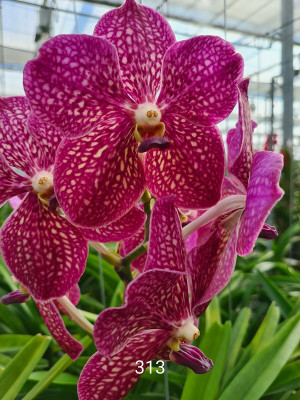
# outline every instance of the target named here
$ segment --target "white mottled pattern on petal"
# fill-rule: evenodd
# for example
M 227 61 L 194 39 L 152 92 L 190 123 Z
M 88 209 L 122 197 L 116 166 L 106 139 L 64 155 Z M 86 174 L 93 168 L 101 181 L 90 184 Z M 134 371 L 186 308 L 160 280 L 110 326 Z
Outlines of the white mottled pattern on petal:
M 282 196 L 283 192 L 279 187 L 280 174 L 283 167 L 283 155 L 267 151 L 259 151 L 254 156 L 250 174 L 250 178 L 248 187 L 244 214 L 242 215 L 239 232 L 239 237 L 237 245 L 237 251 L 239 255 L 243 256 L 252 252 L 256 240 L 264 225 L 264 223 L 272 208 Z
M 171 141 L 171 147 L 164 151 L 154 149 L 147 152 L 145 163 L 146 177 L 149 189 L 156 197 L 161 197 L 172 194 L 176 195 L 176 206 L 195 209 L 200 208 L 207 208 L 215 204 L 220 199 L 221 193 L 221 186 L 224 175 L 225 163 L 225 157 L 222 139 L 220 132 L 217 127 L 206 127 L 192 124 L 185 118 L 175 115 L 168 115 L 163 117 L 166 127 L 166 137 Z
M 129 238 L 124 240 L 121 242 L 120 255 L 123 257 L 133 250 L 138 246 L 144 241 L 145 231 L 144 226 L 142 226 L 136 234 Z M 147 253 L 145 253 L 143 254 L 132 261 L 131 266 L 139 272 L 142 273 L 146 262 Z
M 0 206 L 2 206 L 5 202 L 11 198 L 27 191 L 30 186 L 30 183 L 27 178 L 22 177 L 14 172 L 10 167 L 0 152 Z
M 166 113 L 180 114 L 180 116 L 194 123 L 209 126 L 219 123 L 229 115 L 236 104 L 238 95 L 236 85 L 242 79 L 243 71 L 243 60 L 241 55 L 237 54 L 233 46 L 219 37 L 215 36 L 201 36 L 178 42 L 171 46 L 166 53 L 163 63 L 162 82 L 162 88 L 157 103 L 159 108 L 165 110 Z
M 109 224 L 126 214 L 141 197 L 146 185 L 143 165 L 136 150 L 137 143 L 132 134 L 131 121 L 123 118 L 103 121 L 94 131 L 81 138 L 69 140 L 65 138 L 59 147 L 54 173 L 54 189 L 61 207 L 71 222 L 82 227 L 99 227 Z
M 96 352 L 88 361 L 81 373 L 78 384 L 78 394 L 79 400 L 119 400 L 123 399 L 136 383 L 141 376 L 134 371 L 139 371 L 137 361 L 141 360 L 146 366 L 146 362 L 152 360 L 168 339 L 169 335 L 168 332 L 157 330 L 137 336 L 119 353 L 110 358 L 107 358 Z
M 84 271 L 88 250 L 87 242 L 82 236 L 80 231 L 57 213 L 50 212 L 49 208 L 41 203 L 35 194 L 30 193 L 5 222 L 0 232 L 0 248 L 5 262 L 12 273 L 16 278 L 32 295 L 37 300 L 44 301 L 63 296 L 76 284 Z
M 137 335 L 143 334 L 146 331 L 161 329 L 170 333 L 170 338 L 172 335 L 172 325 L 165 321 L 160 315 L 155 313 L 155 310 L 148 307 L 147 303 L 141 303 L 137 301 L 118 308 L 109 308 L 101 312 L 94 326 L 94 338 L 97 349 L 101 354 L 110 357 L 122 350 L 127 344 L 130 341 Z
M 192 292 L 191 301 L 194 316 L 199 317 L 204 311 L 209 301 L 220 292 L 226 286 L 230 279 L 234 269 L 236 257 L 237 227 L 237 221 L 238 217 L 229 215 L 226 220 L 229 220 L 229 227 L 223 225 L 224 221 L 218 219 L 212 228 L 212 232 L 209 238 L 203 245 L 196 247 L 189 252 L 187 260 L 188 281 L 191 292 Z
M 30 112 L 30 108 L 27 99 L 24 97 L 11 97 L 9 98 L 0 98 L 0 153 L 2 153 L 8 164 L 12 167 L 18 168 L 30 176 L 34 176 L 36 169 L 40 166 L 41 168 L 40 161 L 44 158 L 41 148 L 35 140 L 29 133 L 27 129 L 27 119 Z
M 238 84 L 239 96 L 239 119 L 235 129 L 230 130 L 227 136 L 228 158 L 228 172 L 238 178 L 243 184 L 245 188 L 247 188 L 253 156 L 252 135 L 255 125 L 251 120 L 249 103 L 248 98 L 248 92 L 249 78 L 243 80 Z
M 141 103 L 148 101 L 153 102 L 160 85 L 162 60 L 166 51 L 175 41 L 175 37 L 169 24 L 163 16 L 153 9 L 138 4 L 133 0 L 127 0 L 122 7 L 110 11 L 103 16 L 95 27 L 94 34 L 105 38 L 116 46 L 119 58 L 122 79 L 126 90 L 136 102 Z
M 77 359 L 84 349 L 81 343 L 74 339 L 67 330 L 61 317 L 58 311 L 53 302 L 47 302 L 43 303 L 39 302 L 36 302 L 37 307 L 47 327 L 51 334 L 60 346 L 73 360 Z
M 91 131 L 99 122 L 102 117 L 112 114 L 116 114 L 129 104 L 133 104 L 129 97 L 124 91 L 120 75 L 118 57 L 115 47 L 104 38 L 92 36 L 91 35 L 59 35 L 45 42 L 39 50 L 39 57 L 27 63 L 24 70 L 24 90 L 36 115 L 45 122 L 50 123 L 62 132 L 65 136 L 76 137 L 81 136 Z
M 161 316 L 165 322 L 173 323 L 186 319 L 190 314 L 190 309 L 186 276 L 181 272 L 158 270 L 160 269 L 153 269 L 140 275 L 129 284 L 125 293 L 125 300 L 126 304 L 137 302 L 148 306 L 152 311 L 152 312 Z
M 233 175 L 231 175 L 230 179 L 225 176 L 222 185 L 222 198 L 224 198 L 233 195 L 246 195 L 246 190 L 243 184 Z
M 151 215 L 150 230 L 150 237 L 149 242 L 148 255 L 145 267 L 145 271 L 152 269 L 160 269 L 186 272 L 186 267 L 185 262 L 186 254 L 185 245 L 182 236 L 182 231 L 181 224 L 178 213 L 174 205 L 175 196 L 167 196 L 156 201 Z
M 40 168 L 47 170 L 53 167 L 55 159 L 57 148 L 60 143 L 62 139 L 62 134 L 50 124 L 43 123 L 31 112 L 28 118 L 27 125 L 29 132 L 35 139 L 39 146 L 42 150 L 41 158 L 39 160 L 39 164 Z
M 101 242 L 111 242 L 123 240 L 132 237 L 142 226 L 143 228 L 146 217 L 144 212 L 139 207 L 135 206 L 122 217 L 114 222 L 105 226 L 101 228 L 97 228 L 87 229 L 81 228 L 81 231 L 84 237 L 89 240 Z

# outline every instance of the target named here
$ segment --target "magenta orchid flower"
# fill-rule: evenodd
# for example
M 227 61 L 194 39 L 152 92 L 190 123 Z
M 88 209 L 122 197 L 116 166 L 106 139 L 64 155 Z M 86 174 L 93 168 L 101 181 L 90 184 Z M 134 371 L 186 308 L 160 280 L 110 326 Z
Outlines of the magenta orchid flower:
M 64 212 L 74 224 L 87 227 L 102 226 L 121 217 L 139 200 L 147 185 L 153 195 L 159 197 L 169 194 L 176 194 L 176 205 L 191 208 L 206 208 L 219 201 L 224 173 L 224 151 L 221 136 L 216 124 L 228 116 L 237 101 L 236 83 L 242 78 L 243 60 L 231 45 L 218 37 L 202 36 L 176 43 L 174 35 L 167 21 L 154 10 L 138 4 L 133 0 L 126 0 L 123 6 L 107 13 L 99 21 L 92 36 L 84 35 L 61 35 L 47 41 L 40 49 L 38 58 L 26 64 L 24 75 L 25 92 L 36 115 L 44 121 L 52 124 L 66 136 L 59 148 L 54 174 L 55 193 Z
M 141 376 L 135 372 L 138 360 L 146 362 L 155 358 L 167 360 L 189 367 L 196 373 L 207 373 L 213 366 L 212 362 L 196 347 L 189 343 L 200 335 L 195 321 L 205 310 L 213 295 L 222 290 L 227 280 L 227 274 L 231 269 L 227 267 L 227 262 L 236 262 L 231 249 L 232 242 L 227 240 L 228 232 L 220 223 L 208 242 L 201 247 L 202 264 L 198 255 L 195 266 L 193 262 L 196 254 L 192 253 L 187 256 L 182 235 L 181 224 L 174 203 L 174 197 L 170 196 L 156 200 L 151 216 L 149 250 L 144 272 L 128 285 L 125 295 L 125 304 L 119 308 L 111 308 L 102 312 L 95 323 L 94 338 L 98 352 L 88 361 L 81 374 L 78 385 L 79 400 L 98 399 L 120 400 L 125 396 Z M 214 250 L 219 247 L 224 256 L 220 258 L 220 253 Z
M 204 221 L 208 223 L 226 211 L 231 215 L 221 223 L 228 223 L 228 229 L 237 230 L 236 243 L 236 250 L 239 255 L 243 256 L 251 253 L 259 235 L 268 238 L 273 238 L 276 234 L 276 229 L 264 223 L 275 203 L 282 197 L 283 192 L 279 187 L 280 174 L 283 167 L 283 155 L 263 150 L 253 154 L 252 143 L 252 133 L 256 124 L 251 121 L 248 99 L 248 91 L 249 79 L 244 79 L 239 84 L 239 120 L 235 129 L 230 130 L 227 137 L 228 155 L 228 166 L 229 178 L 225 178 L 223 183 L 222 194 L 223 199 L 215 206 L 184 228 L 184 237 L 189 236 L 191 232 L 195 231 L 195 227 L 203 227 L 196 234 L 202 241 L 208 237 L 209 225 L 203 230 Z
M 83 347 L 67 331 L 57 309 L 58 305 L 55 300 L 67 294 L 78 281 L 84 271 L 88 250 L 88 240 L 103 241 L 121 240 L 134 234 L 144 222 L 146 216 L 138 207 L 134 207 L 119 220 L 101 229 L 81 229 L 74 226 L 63 216 L 57 212 L 53 212 L 46 203 L 53 195 L 53 173 L 55 153 L 62 136 L 53 127 L 41 123 L 31 112 L 27 101 L 24 97 L 0 99 L 0 133 L 1 137 L 0 148 L 0 205 L 11 198 L 15 199 L 11 205 L 17 207 L 1 228 L 0 235 L 0 247 L 3 258 L 14 277 L 23 286 L 24 290 L 11 293 L 3 300 L 7 302 L 26 302 L 32 295 L 40 312 L 53 336 L 61 346 L 72 358 L 77 358 Z
M 84 270 L 88 251 L 87 240 L 104 241 L 120 240 L 134 234 L 144 222 L 145 218 L 144 214 L 138 207 L 134 207 L 121 219 L 103 229 L 80 229 L 74 226 L 65 218 L 57 212 L 51 212 L 48 206 L 40 201 L 41 197 L 50 197 L 53 193 L 53 173 L 55 153 L 61 138 L 60 134 L 52 127 L 43 125 L 32 113 L 26 125 L 30 110 L 25 98 L 17 97 L 0 100 L 1 111 L 0 122 L 0 131 L 2 138 L 0 145 L 0 177 L 1 181 L 0 196 L 1 204 L 15 195 L 26 194 L 20 204 L 6 221 L 0 231 L 0 248 L 4 259 L 11 272 L 36 300 L 45 301 L 63 296 L 78 282 Z

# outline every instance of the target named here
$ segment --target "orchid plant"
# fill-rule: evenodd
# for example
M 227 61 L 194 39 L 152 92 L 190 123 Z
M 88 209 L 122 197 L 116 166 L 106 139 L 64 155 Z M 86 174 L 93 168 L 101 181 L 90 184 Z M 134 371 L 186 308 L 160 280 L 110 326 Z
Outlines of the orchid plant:
M 251 253 L 258 235 L 271 239 L 276 236 L 276 228 L 265 224 L 266 218 L 283 193 L 278 184 L 283 163 L 282 155 L 267 151 L 253 152 L 252 134 L 256 124 L 251 120 L 248 98 L 248 79 L 243 79 L 243 61 L 232 45 L 217 36 L 199 36 L 178 43 L 168 23 L 159 13 L 132 0 L 126 0 L 122 6 L 105 14 L 96 25 L 93 35 L 59 35 L 43 44 L 37 58 L 27 63 L 24 72 L 25 97 L 0 99 L 0 205 L 16 195 L 18 205 L 0 230 L 0 248 L 4 261 L 21 288 L 2 297 L 2 304 L 28 301 L 32 297 L 51 334 L 70 358 L 77 359 L 84 347 L 67 332 L 59 311 L 64 312 L 94 338 L 97 351 L 85 364 L 78 383 L 79 400 L 98 399 L 116 400 L 124 398 L 140 377 L 136 370 L 136 361 L 148 362 L 153 359 L 168 361 L 190 368 L 196 374 L 207 373 L 214 363 L 197 347 L 190 343 L 199 337 L 198 319 L 205 311 L 211 301 L 230 281 L 237 256 Z M 123 306 L 102 310 L 93 327 L 76 308 L 80 294 L 78 282 L 85 270 L 89 242 L 115 269 L 125 286 Z M 227 165 L 225 170 L 225 150 L 217 124 L 228 117 L 238 101 L 239 118 L 235 129 L 229 131 L 227 137 Z M 102 243 L 119 241 L 115 252 Z

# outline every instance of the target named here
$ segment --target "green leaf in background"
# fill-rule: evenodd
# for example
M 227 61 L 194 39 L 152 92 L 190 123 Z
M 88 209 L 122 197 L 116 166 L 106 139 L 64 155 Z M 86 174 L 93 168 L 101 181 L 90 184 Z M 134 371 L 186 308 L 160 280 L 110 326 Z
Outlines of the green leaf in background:
M 292 309 L 292 305 L 288 300 L 284 294 L 267 276 L 263 274 L 257 269 L 257 275 L 260 283 L 261 283 L 270 299 L 276 302 L 280 309 L 283 316 L 286 317 L 288 316 Z
M 38 334 L 30 339 L 25 345 L 8 364 L 1 373 L 0 378 L 0 385 L 1 389 L 0 400 L 13 400 L 20 391 L 30 374 L 42 357 L 46 350 L 52 338 Z
M 221 319 L 219 302 L 217 297 L 214 297 L 211 301 L 208 307 L 205 312 L 205 331 L 208 331 L 210 328 L 214 323 L 219 323 L 217 324 L 221 325 Z
M 272 303 L 264 319 L 251 342 L 248 346 L 244 351 L 242 356 L 231 371 L 223 378 L 222 389 L 226 386 L 233 380 L 236 375 L 250 359 L 253 355 L 264 347 L 269 343 L 270 338 L 274 336 L 277 328 L 280 316 L 280 311 L 275 305 L 275 303 Z
M 252 355 L 253 355 L 262 349 L 268 344 L 270 340 L 274 335 L 277 329 L 278 323 L 279 323 L 280 313 L 279 309 L 275 305 L 275 303 L 272 303 L 269 308 L 267 313 L 264 319 L 254 337 L 249 346 Z
M 15 352 L 21 349 L 32 337 L 31 335 L 11 334 L 2 334 L 4 335 L 0 335 L 0 353 Z
M 299 340 L 300 334 L 300 315 L 297 315 L 292 318 L 277 332 L 275 336 L 269 338 L 269 344 L 260 351 L 254 355 L 229 384 L 219 398 L 219 400 L 259 400 L 264 393 L 279 373 L 281 369 L 288 360 Z
M 229 353 L 228 360 L 223 380 L 226 381 L 234 366 L 237 360 L 242 348 L 242 343 L 246 334 L 249 322 L 251 311 L 249 308 L 245 308 L 240 311 L 232 329 L 231 341 Z
M 211 371 L 202 375 L 196 374 L 191 371 L 188 374 L 181 398 L 181 400 L 214 400 L 218 391 L 222 375 L 225 365 L 230 345 L 231 329 L 231 325 L 228 321 L 223 325 L 215 323 L 205 334 L 200 347 L 206 356 L 212 359 L 214 366 Z
M 271 394 L 279 392 L 285 392 L 288 390 L 292 390 L 300 388 L 300 360 L 295 361 L 285 365 L 275 380 L 269 388 L 266 394 Z
M 63 355 L 48 372 L 41 377 L 41 379 L 26 395 L 22 400 L 30 400 L 34 399 L 43 391 L 66 369 L 74 362 L 67 354 Z M 92 343 L 92 339 L 88 336 L 86 336 L 79 342 L 86 348 Z

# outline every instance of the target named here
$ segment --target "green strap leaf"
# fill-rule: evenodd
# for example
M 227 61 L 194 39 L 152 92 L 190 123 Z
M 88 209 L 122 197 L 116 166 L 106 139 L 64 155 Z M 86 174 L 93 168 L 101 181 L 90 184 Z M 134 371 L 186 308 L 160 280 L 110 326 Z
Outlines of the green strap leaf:
M 217 323 L 221 326 L 221 319 L 219 302 L 217 297 L 214 297 L 211 301 L 208 307 L 205 312 L 205 331 L 208 331 L 211 326 L 215 323 Z
M 285 392 L 288 390 L 294 390 L 300 387 L 300 360 L 298 360 L 285 365 L 282 369 L 276 379 L 268 389 L 267 394 L 271 394 L 281 392 Z
M 44 354 L 52 338 L 38 334 L 30 339 L 25 345 L 9 363 L 4 369 L 0 376 L 0 385 L 1 389 L 0 400 L 11 400 L 15 398 L 22 388 L 27 379 Z
M 286 317 L 288 316 L 292 309 L 292 305 L 285 296 L 283 292 L 278 288 L 276 284 L 271 281 L 267 276 L 263 274 L 257 269 L 258 270 L 256 270 L 259 282 L 261 283 L 270 299 L 276 302 L 280 309 L 283 316 Z
M 256 400 L 260 399 L 270 385 L 274 380 L 291 355 L 298 342 L 300 334 L 300 315 L 297 315 L 292 318 L 278 331 L 274 337 L 269 337 L 269 344 L 253 356 L 250 360 L 235 377 L 220 396 L 219 400 L 248 400 Z
M 226 371 L 224 375 L 223 381 L 226 381 L 232 371 L 235 364 L 240 353 L 242 349 L 242 343 L 246 334 L 251 314 L 251 310 L 248 308 L 243 308 L 240 312 L 235 322 L 232 330 L 232 334 L 230 347 L 228 361 L 226 368 Z
M 44 376 L 26 395 L 22 400 L 30 400 L 34 399 L 54 381 L 58 376 L 74 362 L 67 354 L 63 355 L 54 365 Z M 86 348 L 92 343 L 92 339 L 88 336 L 86 336 L 79 342 Z
M 208 332 L 207 331 L 201 344 L 201 349 L 207 357 L 211 358 L 214 364 L 214 366 L 210 372 L 202 375 L 198 375 L 191 371 L 189 371 L 182 394 L 181 400 L 189 400 L 193 399 L 198 400 L 214 400 L 218 391 L 222 375 L 225 365 L 230 345 L 231 327 L 230 322 L 226 322 L 223 326 L 216 323 L 212 325 Z

